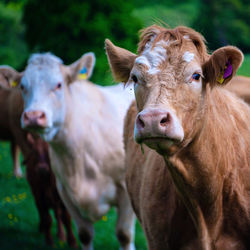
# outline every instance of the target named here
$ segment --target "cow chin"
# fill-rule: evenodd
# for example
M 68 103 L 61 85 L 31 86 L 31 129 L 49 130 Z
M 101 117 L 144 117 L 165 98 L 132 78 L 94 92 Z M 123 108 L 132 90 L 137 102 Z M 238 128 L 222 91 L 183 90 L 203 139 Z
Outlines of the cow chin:
M 43 140 L 46 140 L 44 141 L 49 142 L 53 140 L 58 131 L 57 128 L 53 127 L 48 127 L 40 131 L 39 132 L 39 133 Z
M 179 147 L 178 148 L 179 141 L 172 139 L 164 137 L 157 137 L 153 138 L 145 138 L 139 141 L 149 147 L 150 148 L 157 151 L 158 153 L 162 155 L 166 155 L 170 156 L 176 153 L 177 152 Z

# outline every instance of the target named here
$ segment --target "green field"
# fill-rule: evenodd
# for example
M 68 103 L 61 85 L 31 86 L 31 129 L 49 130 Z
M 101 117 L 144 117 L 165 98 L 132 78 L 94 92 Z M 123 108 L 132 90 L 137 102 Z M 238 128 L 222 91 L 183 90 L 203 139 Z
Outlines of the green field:
M 13 249 L 23 250 L 53 249 L 45 245 L 43 235 L 38 232 L 38 222 L 39 224 L 38 214 L 29 187 L 25 178 L 17 179 L 12 175 L 12 165 L 9 150 L 9 143 L 2 142 L 0 145 L 0 220 L 0 250 L 15 250 Z M 115 249 L 119 249 L 119 245 L 115 235 L 115 225 L 116 215 L 114 207 L 104 219 L 95 224 L 95 236 L 94 243 L 95 249 L 110 250 Z M 144 236 L 140 227 L 137 222 L 136 229 L 136 238 L 135 242 L 137 249 L 146 249 L 146 245 Z M 58 249 L 70 249 L 67 245 L 55 239 L 55 247 Z M 53 228 L 53 235 L 56 236 L 56 224 L 54 219 Z

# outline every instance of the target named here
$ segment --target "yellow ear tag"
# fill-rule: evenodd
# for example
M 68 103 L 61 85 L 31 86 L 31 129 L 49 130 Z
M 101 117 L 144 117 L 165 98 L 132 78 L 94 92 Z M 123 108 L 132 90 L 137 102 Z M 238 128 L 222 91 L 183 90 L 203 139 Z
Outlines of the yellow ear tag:
M 85 66 L 84 68 L 81 68 L 83 69 L 79 72 L 78 76 L 78 80 L 83 80 L 87 79 L 87 70 Z
M 232 76 L 233 72 L 233 68 L 231 62 L 228 60 L 224 68 L 224 69 L 216 80 L 221 84 L 223 84 L 225 79 L 226 79 L 231 76 Z
M 218 82 L 221 84 L 223 84 L 224 80 L 223 75 L 224 75 L 224 71 L 222 72 L 221 73 L 217 79 L 217 83 Z
M 16 87 L 18 85 L 16 81 L 12 81 L 10 85 L 12 86 L 10 87 Z
M 87 74 L 78 74 L 78 80 L 83 80 L 87 79 Z

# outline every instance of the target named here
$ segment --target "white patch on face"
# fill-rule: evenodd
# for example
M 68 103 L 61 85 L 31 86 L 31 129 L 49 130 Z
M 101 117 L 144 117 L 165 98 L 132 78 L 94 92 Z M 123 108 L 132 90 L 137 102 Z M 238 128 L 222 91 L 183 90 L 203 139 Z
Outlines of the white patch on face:
M 136 57 L 135 63 L 140 64 L 146 65 L 149 69 L 151 66 L 148 60 L 145 56 L 141 56 L 137 58 Z
M 156 43 L 155 47 L 152 50 L 152 44 L 155 38 L 156 37 L 152 37 L 150 41 L 145 45 L 145 48 L 141 56 L 136 59 L 141 58 L 138 60 L 141 61 L 143 57 L 143 63 L 150 69 L 148 69 L 148 73 L 152 75 L 156 74 L 161 71 L 158 68 L 159 65 L 163 63 L 166 59 L 167 57 L 167 53 L 166 46 L 170 45 L 169 44 L 169 41 L 166 41 L 162 40 Z M 137 63 L 138 63 L 137 59 L 136 62 Z
M 191 62 L 193 60 L 194 56 L 194 54 L 189 52 L 190 51 L 186 51 L 183 56 L 183 60 L 187 62 Z
M 187 40 L 191 39 L 190 38 L 189 35 L 184 35 L 183 38 Z

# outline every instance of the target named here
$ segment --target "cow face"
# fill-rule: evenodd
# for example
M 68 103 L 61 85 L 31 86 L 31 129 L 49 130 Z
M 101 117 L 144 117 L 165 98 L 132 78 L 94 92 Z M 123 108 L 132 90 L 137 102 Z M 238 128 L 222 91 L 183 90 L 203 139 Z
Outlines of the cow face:
M 168 30 L 157 26 L 153 26 L 146 29 L 142 34 L 137 56 L 113 45 L 110 41 L 106 41 L 106 49 L 110 64 L 114 75 L 117 79 L 130 84 L 134 84 L 138 113 L 136 120 L 134 132 L 134 137 L 137 143 L 144 143 L 150 147 L 160 152 L 171 154 L 175 153 L 181 146 L 186 145 L 191 141 L 198 129 L 201 129 L 201 120 L 204 104 L 204 96 L 206 92 L 206 84 L 208 83 L 212 86 L 218 84 L 222 85 L 228 82 L 235 73 L 242 60 L 242 53 L 237 49 L 233 47 L 225 47 L 217 51 L 209 58 L 202 36 L 191 29 L 183 27 L 176 28 L 175 30 Z M 225 67 L 227 67 L 228 71 L 225 77 Z
M 35 54 L 30 58 L 20 84 L 24 101 L 24 111 L 21 118 L 21 124 L 23 128 L 36 131 L 47 141 L 52 140 L 64 122 L 66 109 L 66 97 L 69 92 L 69 85 L 75 81 L 80 72 L 84 67 L 86 79 L 91 76 L 93 67 L 95 60 L 93 53 L 88 53 L 84 55 L 76 62 L 69 66 L 63 65 L 60 59 L 48 53 L 44 54 Z

